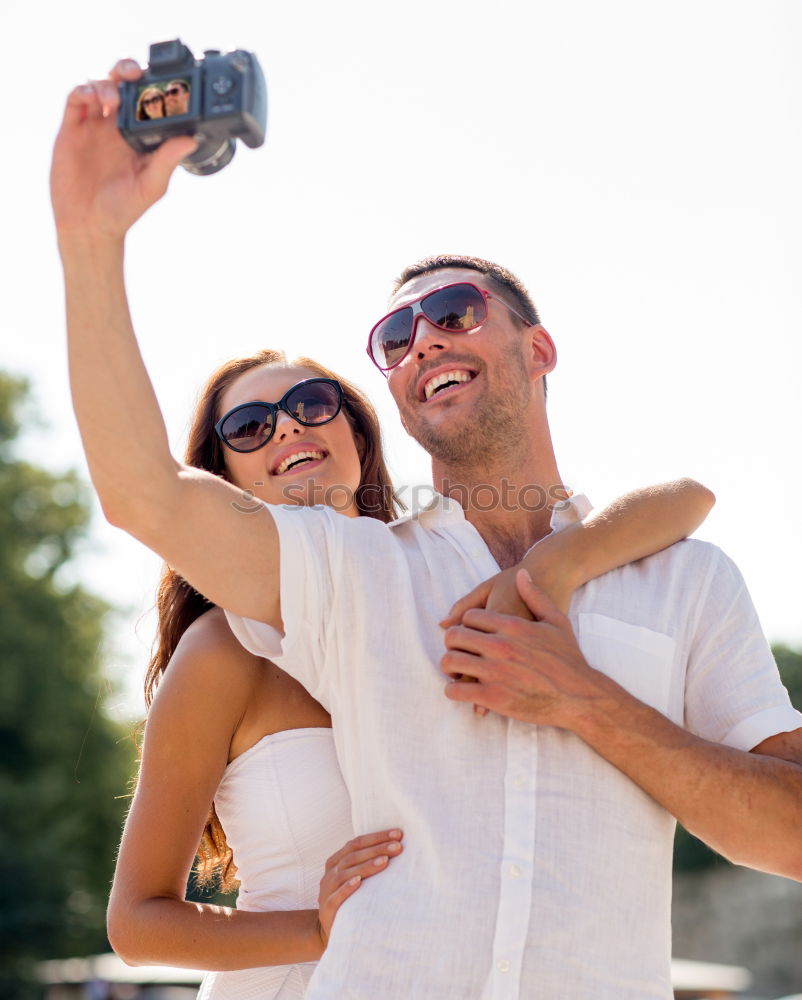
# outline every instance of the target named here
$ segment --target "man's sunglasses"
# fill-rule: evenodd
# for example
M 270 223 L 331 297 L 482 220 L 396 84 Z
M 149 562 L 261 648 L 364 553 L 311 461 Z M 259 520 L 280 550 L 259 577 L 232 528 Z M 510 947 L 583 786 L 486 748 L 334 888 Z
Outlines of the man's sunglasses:
M 528 326 L 533 324 L 504 301 L 470 282 L 459 282 L 444 286 L 427 293 L 411 303 L 384 316 L 371 330 L 368 341 L 367 352 L 372 361 L 381 371 L 386 372 L 398 365 L 410 351 L 414 342 L 417 323 L 421 315 L 434 326 L 450 333 L 468 333 L 477 329 L 486 321 L 488 313 L 488 299 L 494 298 L 505 306 Z
M 165 96 L 177 96 L 187 92 L 179 87 L 172 87 L 164 91 Z
M 332 420 L 339 414 L 342 404 L 342 388 L 336 380 L 324 378 L 312 378 L 300 382 L 290 388 L 277 403 L 254 401 L 238 405 L 226 413 L 215 425 L 215 432 L 224 445 L 237 452 L 246 453 L 254 451 L 266 445 L 274 434 L 279 410 L 284 411 L 299 423 L 305 426 L 322 425 Z

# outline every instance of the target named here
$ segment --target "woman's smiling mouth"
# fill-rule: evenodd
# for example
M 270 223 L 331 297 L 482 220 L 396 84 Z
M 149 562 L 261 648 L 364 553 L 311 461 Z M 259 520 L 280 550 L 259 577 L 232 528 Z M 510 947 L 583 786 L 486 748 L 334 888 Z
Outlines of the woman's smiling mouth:
M 287 455 L 270 471 L 273 476 L 281 476 L 307 467 L 311 465 L 315 466 L 327 457 L 327 453 L 321 449 L 308 446 L 304 448 L 297 448 Z

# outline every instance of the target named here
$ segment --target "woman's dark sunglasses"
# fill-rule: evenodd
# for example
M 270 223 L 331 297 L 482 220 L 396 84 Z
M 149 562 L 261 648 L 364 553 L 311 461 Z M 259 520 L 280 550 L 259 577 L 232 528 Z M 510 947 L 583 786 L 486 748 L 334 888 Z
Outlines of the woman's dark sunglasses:
M 488 310 L 487 299 L 496 298 L 529 327 L 533 324 L 500 298 L 469 282 L 460 282 L 446 285 L 425 294 L 418 299 L 384 316 L 371 330 L 366 353 L 381 371 L 386 372 L 398 365 L 409 352 L 414 342 L 417 323 L 421 315 L 434 326 L 450 333 L 469 333 L 479 328 L 487 320 Z
M 290 388 L 277 403 L 254 401 L 238 405 L 226 413 L 215 425 L 215 432 L 224 445 L 237 452 L 245 453 L 254 451 L 266 445 L 274 434 L 278 413 L 281 409 L 303 426 L 322 425 L 332 420 L 339 414 L 342 404 L 342 388 L 336 380 L 324 378 L 312 378 L 300 382 Z

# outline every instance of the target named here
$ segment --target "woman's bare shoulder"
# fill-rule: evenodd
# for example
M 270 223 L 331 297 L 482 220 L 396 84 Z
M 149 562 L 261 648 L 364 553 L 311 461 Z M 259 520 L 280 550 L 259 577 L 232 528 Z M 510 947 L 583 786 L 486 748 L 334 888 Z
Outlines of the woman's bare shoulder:
M 215 607 L 206 612 L 186 629 L 179 641 L 159 685 L 159 689 L 179 687 L 185 690 L 187 685 L 204 690 L 208 694 L 218 694 L 230 703 L 240 697 L 247 699 L 266 662 L 247 651 L 237 640 L 231 631 L 222 610 Z
M 218 608 L 212 608 L 189 626 L 181 638 L 159 685 L 157 697 L 165 711 L 180 712 L 193 718 L 212 711 L 219 723 L 224 716 L 231 728 L 230 760 L 268 733 L 312 726 L 324 727 L 330 724 L 328 714 L 297 682 L 270 661 L 253 655 L 240 645 L 230 629 L 224 613 Z
M 226 656 L 244 664 L 260 665 L 266 661 L 249 652 L 239 643 L 230 628 L 222 609 L 213 607 L 189 625 L 179 641 L 176 652 L 183 651 L 190 652 L 194 655 Z

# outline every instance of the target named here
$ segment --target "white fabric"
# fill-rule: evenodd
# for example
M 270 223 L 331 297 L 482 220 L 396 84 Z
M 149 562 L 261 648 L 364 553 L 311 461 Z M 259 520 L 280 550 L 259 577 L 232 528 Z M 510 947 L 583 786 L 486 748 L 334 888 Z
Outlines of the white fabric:
M 570 732 L 473 714 L 470 706 L 447 701 L 438 662 L 444 648 L 438 621 L 456 599 L 499 569 L 485 544 L 457 506 L 445 501 L 389 527 L 369 518 L 349 519 L 323 508 L 273 508 L 281 545 L 282 656 L 275 656 L 278 634 L 266 625 L 229 615 L 229 623 L 247 648 L 269 654 L 332 712 L 338 756 L 351 797 L 354 829 L 359 833 L 399 824 L 405 831 L 405 851 L 382 876 L 364 883 L 338 914 L 330 944 L 309 987 L 309 1000 L 441 1000 L 543 998 L 550 1000 L 667 1000 L 671 997 L 669 916 L 674 819 L 641 790 Z M 770 735 L 802 726 L 802 716 L 791 707 L 740 576 L 730 561 L 714 546 L 690 540 L 594 581 L 575 595 L 570 617 L 588 661 L 677 722 L 708 739 L 747 749 Z M 588 502 L 579 497 L 552 521 L 555 528 L 584 512 Z
M 322 727 L 279 732 L 264 738 L 228 764 L 215 796 L 215 807 L 231 847 L 241 884 L 236 908 L 251 911 L 317 909 L 319 885 L 327 858 L 353 836 L 350 823 L 350 804 L 336 759 L 331 731 Z M 303 964 L 207 974 L 200 989 L 199 1000 L 301 1000 L 316 963 Z

